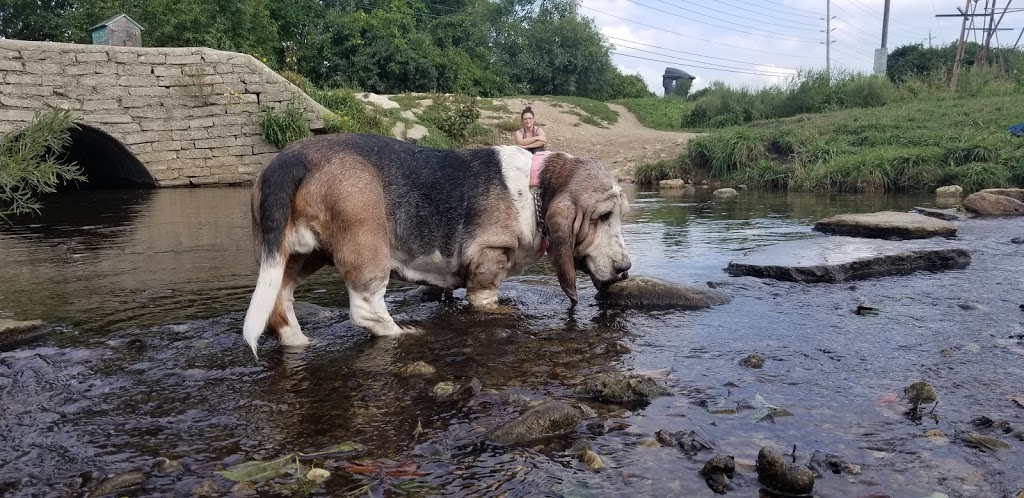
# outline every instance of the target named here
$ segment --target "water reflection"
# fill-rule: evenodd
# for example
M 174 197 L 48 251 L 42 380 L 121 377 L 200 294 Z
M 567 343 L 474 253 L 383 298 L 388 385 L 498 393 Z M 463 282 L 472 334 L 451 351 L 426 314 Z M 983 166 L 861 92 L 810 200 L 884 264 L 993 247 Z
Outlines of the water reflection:
M 298 293 L 300 318 L 314 345 L 292 352 L 266 342 L 256 363 L 237 334 L 256 274 L 250 248 L 247 188 L 161 190 L 136 194 L 89 192 L 52 199 L 41 217 L 0 228 L 0 308 L 21 318 L 40 318 L 74 325 L 35 345 L 0 355 L 0 489 L 30 496 L 60 495 L 80 472 L 144 470 L 155 457 L 179 458 L 187 467 L 183 475 L 150 477 L 147 494 L 189 495 L 210 481 L 225 495 L 231 487 L 213 472 L 239 461 L 320 449 L 348 439 L 366 444 L 371 458 L 412 459 L 431 495 L 711 496 L 697 472 L 714 451 L 689 456 L 677 448 L 649 445 L 655 431 L 698 431 L 716 442 L 716 450 L 750 461 L 766 443 L 787 450 L 795 444 L 804 462 L 815 449 L 838 454 L 863 468 L 860 476 L 823 476 L 815 487 L 819 496 L 855 496 L 874 492 L 922 497 L 938 491 L 957 496 L 1000 496 L 1024 486 L 1018 474 L 1001 469 L 1024 469 L 1021 452 L 988 452 L 961 445 L 955 435 L 980 414 L 1021 426 L 1019 409 L 1008 401 L 1022 375 L 1019 309 L 1024 284 L 1016 275 L 1021 251 L 1007 239 L 1024 233 L 1024 219 L 993 219 L 964 222 L 956 242 L 972 250 L 972 265 L 964 270 L 862 281 L 855 285 L 797 284 L 726 277 L 723 267 L 742 251 L 777 241 L 816 236 L 809 223 L 831 214 L 933 205 L 929 197 L 823 196 L 745 192 L 735 199 L 630 191 L 632 211 L 624 230 L 636 273 L 689 284 L 712 280 L 735 298 L 731 304 L 702 312 L 641 312 L 603 309 L 591 298 L 589 282 L 580 281 L 581 303 L 572 313 L 549 267 L 542 265 L 502 286 L 502 300 L 516 312 L 493 316 L 466 309 L 461 291 L 452 302 L 421 303 L 394 291 L 386 297 L 396 319 L 422 327 L 425 334 L 373 340 L 348 322 L 342 284 L 330 268 L 317 273 Z M 598 414 L 571 437 L 526 448 L 501 448 L 480 442 L 489 429 L 517 415 L 531 400 L 573 399 L 572 388 L 584 375 L 603 371 L 659 371 L 674 394 L 635 411 L 589 402 Z M 917 427 L 886 396 L 921 378 L 940 390 L 939 418 Z M 438 399 L 430 391 L 439 381 L 465 383 L 475 377 L 484 390 L 466 398 Z M 368 478 L 332 467 L 333 476 L 318 495 L 333 496 L 366 484 Z M 750 407 L 757 396 L 793 411 L 795 416 L 754 424 Z M 605 459 L 606 469 L 591 472 L 570 449 L 573 444 L 586 444 Z M 730 492 L 749 497 L 757 488 L 755 473 L 741 469 Z M 438 368 L 430 377 L 403 377 L 400 367 L 421 360 Z M 742 368 L 738 360 L 755 351 L 768 358 L 762 370 Z M 878 316 L 860 317 L 851 311 L 862 302 L 882 309 Z M 736 414 L 712 414 L 707 405 L 741 407 Z M 947 435 L 937 442 L 922 435 L 933 427 Z M 632 353 L 606 347 L 618 341 L 629 344 Z

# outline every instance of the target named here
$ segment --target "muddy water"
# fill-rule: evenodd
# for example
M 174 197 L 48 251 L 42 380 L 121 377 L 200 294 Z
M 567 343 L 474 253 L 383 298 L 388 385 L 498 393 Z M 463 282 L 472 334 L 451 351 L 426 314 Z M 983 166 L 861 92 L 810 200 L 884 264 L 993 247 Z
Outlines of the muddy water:
M 814 486 L 819 496 L 1003 496 L 1024 487 L 1024 443 L 995 429 L 976 429 L 970 421 L 983 415 L 1024 429 L 1024 410 L 1009 399 L 1024 392 L 1024 345 L 1020 341 L 1024 283 L 1020 277 L 1024 248 L 1008 241 L 1024 234 L 1024 219 L 964 221 L 958 241 L 974 258 L 968 269 L 833 285 L 807 285 L 727 277 L 722 268 L 744 250 L 783 240 L 816 236 L 809 223 L 826 215 L 933 204 L 930 198 L 748 194 L 726 201 L 632 192 L 633 208 L 625 231 L 635 273 L 690 284 L 713 281 L 735 298 L 731 304 L 699 312 L 642 312 L 600 308 L 587 290 L 572 314 L 550 270 L 543 265 L 503 286 L 503 299 L 517 312 L 486 316 L 467 310 L 460 292 L 452 302 L 424 303 L 406 299 L 398 282 L 387 299 L 397 320 L 418 325 L 425 334 L 374 340 L 347 322 L 346 295 L 332 271 L 322 270 L 299 290 L 300 318 L 315 344 L 302 351 L 284 351 L 264 341 L 259 362 L 252 359 L 238 333 L 255 277 L 248 232 L 247 189 L 179 189 L 148 192 L 90 192 L 49 199 L 44 215 L 0 227 L 0 309 L 6 315 L 58 324 L 48 338 L 0 354 L 0 496 L 83 496 L 94 477 L 147 469 L 158 456 L 180 460 L 186 471 L 166 476 L 152 474 L 138 495 L 183 497 L 201 489 L 220 494 L 279 496 L 287 479 L 253 490 L 235 487 L 215 471 L 251 459 L 271 459 L 353 440 L 368 447 L 363 459 L 381 467 L 375 476 L 344 470 L 344 459 L 318 462 L 334 473 L 313 495 L 417 493 L 456 496 L 712 496 L 697 472 L 714 451 L 689 456 L 677 448 L 645 445 L 656 430 L 696 431 L 742 462 L 729 495 L 756 496 L 756 474 L 746 466 L 767 443 L 805 463 L 816 448 L 861 467 L 858 475 L 825 475 Z M 605 371 L 656 371 L 675 394 L 633 411 L 589 402 L 597 412 L 575 435 L 529 448 L 506 448 L 480 443 L 481 434 L 519 413 L 526 401 L 572 397 L 572 387 L 583 375 Z M 920 378 L 934 384 L 941 398 L 933 416 L 914 424 L 890 395 Z M 438 381 L 465 382 L 477 378 L 484 390 L 460 400 L 436 400 L 429 392 Z M 983 450 L 960 444 L 955 432 L 973 430 L 1012 443 L 1013 450 Z M 753 423 L 756 395 L 793 412 L 794 416 Z M 595 473 L 578 460 L 570 447 L 585 443 L 602 456 L 607 467 Z M 420 359 L 438 368 L 428 379 L 409 379 L 396 374 L 402 366 Z M 755 351 L 768 358 L 762 370 L 742 368 L 737 361 Z M 858 303 L 882 308 L 879 316 L 854 315 Z M 712 414 L 707 406 L 741 406 L 737 414 Z M 622 354 L 607 345 L 626 342 L 634 352 Z M 927 429 L 940 429 L 946 438 L 924 438 Z

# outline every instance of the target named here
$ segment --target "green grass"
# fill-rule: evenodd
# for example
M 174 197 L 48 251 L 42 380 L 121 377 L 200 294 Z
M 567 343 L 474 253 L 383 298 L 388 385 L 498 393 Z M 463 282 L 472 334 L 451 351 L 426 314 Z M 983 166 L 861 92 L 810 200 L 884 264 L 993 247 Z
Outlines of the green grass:
M 636 116 L 640 123 L 649 128 L 664 130 L 682 130 L 682 117 L 693 108 L 694 103 L 678 97 L 670 96 L 668 97 L 649 97 L 618 100 L 614 102 L 625 107 Z
M 567 104 L 575 107 L 583 113 L 603 122 L 607 125 L 611 125 L 617 122 L 619 117 L 618 113 L 610 108 L 607 103 L 598 101 L 592 99 L 580 97 L 555 96 L 557 97 L 545 97 L 553 106 L 557 103 Z
M 947 94 L 871 108 L 852 109 L 819 114 L 805 114 L 789 118 L 760 121 L 746 126 L 726 128 L 694 139 L 678 163 L 688 168 L 706 171 L 714 178 L 763 188 L 839 192 L 924 192 L 946 184 L 958 184 L 968 191 L 1019 184 L 1024 180 L 1024 140 L 1010 136 L 1006 128 L 1022 120 L 1019 95 L 980 97 L 951 96 Z M 660 169 L 647 165 L 637 170 L 636 182 L 650 185 Z
M 421 104 L 418 98 L 410 92 L 407 92 L 402 94 L 396 95 L 389 97 L 389 100 L 397 103 L 404 111 L 421 107 Z

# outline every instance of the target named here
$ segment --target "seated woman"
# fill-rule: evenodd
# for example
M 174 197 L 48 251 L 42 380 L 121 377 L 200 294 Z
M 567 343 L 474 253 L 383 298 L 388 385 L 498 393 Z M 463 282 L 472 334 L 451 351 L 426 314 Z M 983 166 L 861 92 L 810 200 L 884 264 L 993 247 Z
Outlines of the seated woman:
M 534 125 L 535 121 L 535 116 L 530 106 L 526 106 L 521 113 L 521 117 L 523 128 L 515 131 L 514 137 L 516 144 L 525 148 L 533 154 L 545 150 L 547 139 L 544 130 Z

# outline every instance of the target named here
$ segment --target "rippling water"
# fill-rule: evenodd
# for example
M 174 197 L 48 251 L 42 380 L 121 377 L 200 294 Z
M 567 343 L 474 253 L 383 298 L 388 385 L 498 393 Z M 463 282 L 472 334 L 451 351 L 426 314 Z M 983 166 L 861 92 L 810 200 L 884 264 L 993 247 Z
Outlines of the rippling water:
M 299 289 L 300 319 L 315 344 L 303 351 L 284 351 L 266 341 L 255 363 L 238 335 L 256 273 L 249 234 L 247 188 L 70 193 L 47 200 L 43 215 L 0 227 L 0 314 L 59 325 L 47 339 L 0 354 L 0 496 L 78 496 L 82 473 L 144 470 L 157 456 L 181 460 L 184 474 L 150 477 L 141 495 L 182 496 L 202 487 L 228 494 L 233 485 L 213 472 L 252 458 L 270 459 L 353 440 L 368 446 L 366 457 L 388 468 L 411 464 L 419 475 L 367 476 L 342 470 L 340 462 L 322 462 L 335 473 L 315 494 L 332 495 L 355 491 L 397 496 L 411 479 L 423 494 L 459 496 L 712 496 L 697 472 L 714 451 L 688 456 L 678 449 L 643 445 L 658 429 L 697 431 L 714 440 L 718 451 L 749 463 L 765 443 L 789 453 L 794 445 L 803 464 L 817 448 L 862 467 L 859 476 L 826 475 L 814 487 L 819 496 L 1004 496 L 1024 487 L 1024 443 L 1007 434 L 984 432 L 1012 443 L 1012 451 L 984 451 L 959 443 L 954 431 L 974 430 L 971 420 L 983 415 L 1024 429 L 1024 411 L 1009 398 L 1024 393 L 1024 344 L 1020 344 L 1023 248 L 1008 241 L 1024 234 L 1022 219 L 979 219 L 962 222 L 957 243 L 972 252 L 972 264 L 964 270 L 877 279 L 848 284 L 799 284 L 728 277 L 722 269 L 745 250 L 789 239 L 819 237 L 809 226 L 824 215 L 933 205 L 933 198 L 764 194 L 746 192 L 731 201 L 631 191 L 632 209 L 625 231 L 634 273 L 692 285 L 713 281 L 735 298 L 731 304 L 699 312 L 624 311 L 599 307 L 581 278 L 581 306 L 571 315 L 550 269 L 543 265 L 503 286 L 502 297 L 518 312 L 488 316 L 467 309 L 458 292 L 454 301 L 423 303 L 404 299 L 402 284 L 395 283 L 387 301 L 398 321 L 418 324 L 426 334 L 374 340 L 347 322 L 345 289 L 331 269 L 324 269 Z M 529 448 L 504 448 L 479 443 L 481 434 L 518 414 L 524 401 L 572 397 L 573 384 L 592 371 L 661 371 L 674 394 L 635 411 L 589 403 L 599 414 L 572 436 Z M 941 395 L 936 415 L 917 425 L 885 397 L 920 378 L 933 383 Z M 700 402 L 750 406 L 757 395 L 795 415 L 754 424 L 750 407 L 734 415 L 712 415 Z M 429 391 L 440 380 L 464 381 L 479 378 L 484 390 L 465 401 L 437 401 Z M 569 449 L 583 440 L 606 461 L 605 470 L 589 471 Z M 729 495 L 757 495 L 756 473 L 741 466 Z M 400 367 L 420 359 L 439 369 L 425 380 L 398 376 Z M 737 361 L 755 351 L 768 358 L 763 370 L 744 369 Z M 853 314 L 858 303 L 882 308 L 877 317 Z M 272 496 L 282 492 L 272 486 L 234 492 Z M 619 340 L 634 350 L 622 355 L 605 347 Z M 940 429 L 947 439 L 923 438 L 927 429 Z

